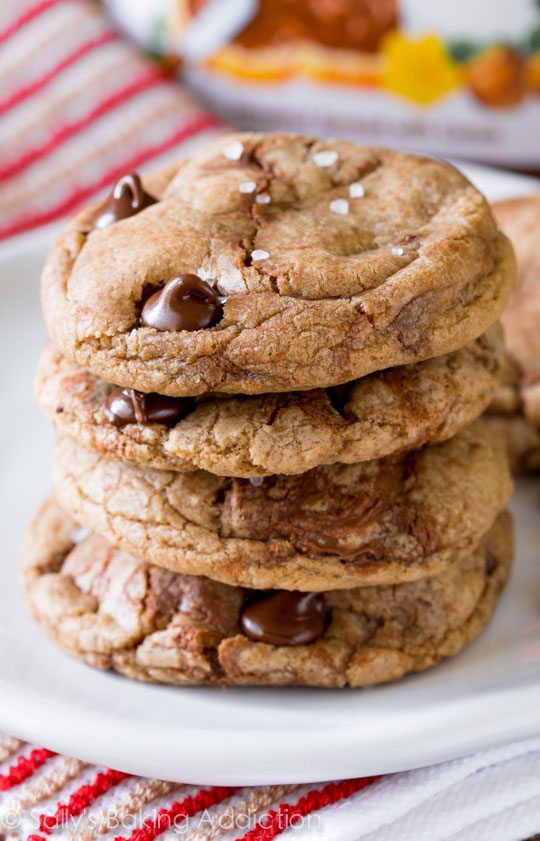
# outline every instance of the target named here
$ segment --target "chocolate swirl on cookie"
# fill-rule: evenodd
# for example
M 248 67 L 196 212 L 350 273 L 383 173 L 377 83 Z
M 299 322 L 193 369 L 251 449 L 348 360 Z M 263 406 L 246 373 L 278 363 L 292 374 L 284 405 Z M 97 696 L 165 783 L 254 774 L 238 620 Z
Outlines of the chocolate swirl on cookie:
M 117 221 L 134 215 L 149 206 L 156 203 L 156 199 L 144 190 L 140 177 L 135 172 L 123 176 L 116 182 L 110 194 L 103 204 L 98 209 L 94 217 L 94 228 L 103 229 Z
M 169 332 L 192 331 L 212 327 L 222 318 L 223 308 L 219 294 L 207 283 L 196 275 L 187 273 L 173 278 L 160 290 L 154 293 L 144 304 L 141 314 L 141 326 L 153 328 L 159 331 Z
M 327 609 L 325 595 L 321 593 L 308 593 L 293 591 L 278 591 L 256 596 L 244 607 L 240 620 L 240 625 L 243 632 L 249 639 L 277 646 L 293 646 L 313 643 L 323 635 L 330 621 L 330 614 Z
M 102 408 L 107 419 L 118 428 L 130 424 L 147 424 L 154 423 L 172 426 L 190 411 L 193 401 L 183 398 L 174 398 L 154 393 L 145 394 L 129 388 L 125 389 L 118 388 L 111 393 L 105 401 Z

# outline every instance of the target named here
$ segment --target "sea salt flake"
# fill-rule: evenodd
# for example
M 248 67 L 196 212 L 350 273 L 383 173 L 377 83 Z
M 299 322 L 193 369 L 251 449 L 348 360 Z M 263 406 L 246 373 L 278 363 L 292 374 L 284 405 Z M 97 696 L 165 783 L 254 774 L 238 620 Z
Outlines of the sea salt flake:
M 257 261 L 262 260 L 266 260 L 271 255 L 265 250 L 261 249 L 257 249 L 251 252 L 251 259 Z
M 265 192 L 258 194 L 255 199 L 256 203 L 259 204 L 266 205 L 264 204 L 269 204 L 271 201 L 271 197 L 269 193 Z
M 349 202 L 344 199 L 336 199 L 330 202 L 330 210 L 335 213 L 342 215 L 347 215 L 349 212 Z
M 404 253 L 404 248 L 400 246 L 396 246 L 392 247 L 391 252 L 393 256 L 402 256 Z
M 361 182 L 354 182 L 349 185 L 349 196 L 352 198 L 361 198 L 365 196 L 365 190 Z
M 208 283 L 212 288 L 216 282 L 216 278 L 212 277 L 211 273 L 206 270 L 202 267 L 197 268 L 197 276 L 201 279 Z
M 338 153 L 333 150 L 325 150 L 314 153 L 313 158 L 314 163 L 318 166 L 322 168 L 328 168 L 334 165 L 337 161 L 339 157 Z
M 236 140 L 231 142 L 224 146 L 222 150 L 224 157 L 230 161 L 236 161 L 240 160 L 244 152 L 244 146 L 240 141 Z
M 89 538 L 91 534 L 90 530 L 84 527 L 80 526 L 76 526 L 71 532 L 70 537 L 72 542 L 77 545 L 83 542 Z
M 263 485 L 265 480 L 264 477 L 252 477 L 248 480 L 252 486 L 259 487 Z
M 240 183 L 239 188 L 240 193 L 246 194 L 250 194 L 256 191 L 257 185 L 255 181 L 247 181 Z

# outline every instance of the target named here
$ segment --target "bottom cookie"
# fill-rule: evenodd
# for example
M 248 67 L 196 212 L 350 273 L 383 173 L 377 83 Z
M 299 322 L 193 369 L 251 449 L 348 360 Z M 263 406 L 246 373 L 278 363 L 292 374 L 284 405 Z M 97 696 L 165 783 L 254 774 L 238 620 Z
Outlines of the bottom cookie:
M 409 673 L 427 669 L 445 657 L 454 656 L 480 633 L 490 619 L 510 571 L 512 556 L 512 530 L 510 514 L 502 513 L 479 546 L 441 574 L 401 585 L 357 588 L 313 594 L 246 590 L 195 576 L 181 575 L 138 561 L 100 537 L 81 530 L 53 498 L 40 509 L 26 536 L 23 552 L 23 584 L 29 609 L 37 622 L 61 648 L 96 668 L 113 669 L 133 679 L 179 685 L 303 685 L 327 687 L 359 687 L 395 680 Z

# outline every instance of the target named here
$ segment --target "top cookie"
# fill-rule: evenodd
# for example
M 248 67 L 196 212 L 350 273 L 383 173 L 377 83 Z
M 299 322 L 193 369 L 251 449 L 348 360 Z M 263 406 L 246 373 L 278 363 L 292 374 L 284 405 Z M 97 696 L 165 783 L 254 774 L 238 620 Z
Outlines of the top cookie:
M 52 337 L 67 356 L 94 373 L 118 385 L 175 396 L 196 395 L 211 391 L 254 394 L 333 386 L 388 367 L 438 356 L 459 348 L 484 332 L 504 307 L 515 277 L 512 247 L 499 231 L 485 199 L 459 172 L 444 162 L 385 149 L 364 147 L 343 141 L 319 141 L 301 136 L 241 134 L 219 140 L 202 153 L 145 182 L 145 192 L 130 178 L 116 186 L 116 198 L 104 208 L 85 210 L 74 219 L 53 250 L 42 276 L 44 314 Z

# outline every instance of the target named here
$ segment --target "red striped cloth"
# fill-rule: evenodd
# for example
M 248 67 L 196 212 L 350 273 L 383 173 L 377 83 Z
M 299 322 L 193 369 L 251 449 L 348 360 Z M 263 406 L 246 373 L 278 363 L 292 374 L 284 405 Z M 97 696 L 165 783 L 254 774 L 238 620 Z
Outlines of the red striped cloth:
M 217 119 L 199 106 L 161 66 L 142 56 L 136 48 L 119 37 L 96 4 L 88 0 L 4 0 L 0 5 L 0 240 L 57 219 L 69 213 L 110 185 L 118 175 L 151 162 L 155 165 L 182 156 L 221 128 Z
M 240 841 L 271 841 L 287 830 L 319 826 L 327 809 L 351 797 L 376 781 L 375 777 L 305 786 L 226 787 L 222 786 L 197 787 L 135 777 L 109 769 L 102 769 L 31 746 L 11 737 L 0 736 L 0 837 L 16 841 L 44 841 L 68 838 L 80 841 L 96 841 L 100 838 L 110 841 L 179 841 L 217 841 L 233 839 Z
M 434 766 L 382 777 L 370 777 L 306 785 L 280 785 L 251 787 L 197 786 L 132 776 L 112 769 L 100 768 L 28 744 L 0 733 L 0 841 L 193 841 L 271 841 L 283 835 L 283 841 L 463 841 L 532 841 L 540 826 L 540 739 L 499 747 Z

